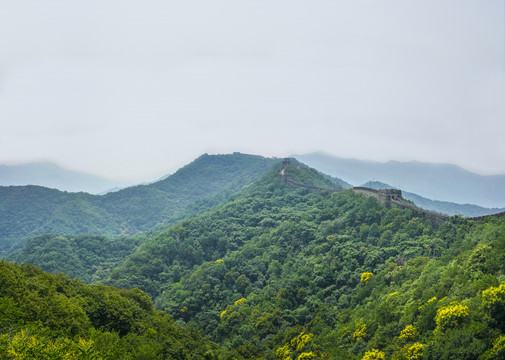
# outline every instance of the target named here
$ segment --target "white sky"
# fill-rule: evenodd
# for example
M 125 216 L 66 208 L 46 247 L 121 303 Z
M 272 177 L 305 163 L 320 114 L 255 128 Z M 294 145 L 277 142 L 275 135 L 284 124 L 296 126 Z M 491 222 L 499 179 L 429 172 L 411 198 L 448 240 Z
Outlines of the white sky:
M 454 163 L 483 174 L 505 173 L 505 33 L 503 0 L 302 0 L 177 0 L 14 0 L 0 0 L 0 162 L 9 164 L 47 159 L 72 169 L 123 180 L 144 181 L 173 171 L 205 152 L 222 153 L 238 151 L 271 156 L 283 156 L 320 150 L 339 156 L 385 161 L 391 159 Z

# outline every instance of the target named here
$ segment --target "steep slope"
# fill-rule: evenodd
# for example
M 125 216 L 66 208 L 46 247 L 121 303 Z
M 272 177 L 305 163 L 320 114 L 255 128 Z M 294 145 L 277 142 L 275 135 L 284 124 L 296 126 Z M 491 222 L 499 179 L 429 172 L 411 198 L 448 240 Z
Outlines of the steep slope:
M 482 291 L 497 286 L 505 277 L 505 219 L 487 218 L 485 224 L 456 217 L 438 226 L 408 209 L 393 207 L 349 190 L 337 192 L 309 190 L 325 181 L 315 172 L 300 166 L 289 166 L 291 178 L 308 180 L 307 187 L 289 184 L 278 168 L 229 202 L 194 218 L 183 221 L 146 240 L 132 256 L 111 274 L 110 284 L 144 289 L 154 297 L 156 306 L 168 312 L 178 321 L 197 327 L 226 350 L 225 358 L 249 359 L 258 358 L 274 359 L 327 358 L 371 359 L 373 349 L 395 359 L 409 358 L 414 351 L 423 352 L 431 359 L 475 359 L 493 351 L 494 341 L 504 335 L 495 314 L 481 301 Z M 470 309 L 471 317 L 462 316 L 464 321 L 448 318 L 446 326 L 442 314 L 461 303 Z M 423 310 L 422 305 L 437 296 L 437 302 Z M 456 347 L 454 341 L 464 335 L 467 342 Z
M 290 185 L 279 175 L 281 168 L 280 164 L 262 179 L 231 199 L 231 201 L 203 214 L 179 223 L 149 237 L 125 263 L 113 271 L 109 283 L 116 286 L 129 288 L 138 287 L 147 291 L 152 296 L 158 296 L 163 290 L 163 282 L 167 280 L 177 282 L 182 274 L 188 271 L 195 265 L 223 256 L 228 252 L 241 248 L 252 236 L 260 234 L 276 224 L 279 219 L 288 218 L 309 208 L 305 200 L 297 204 L 300 194 L 304 194 L 308 202 L 320 199 L 321 193 L 304 188 L 297 188 Z M 311 187 L 325 185 L 330 189 L 341 190 L 340 186 L 332 182 L 313 170 L 296 164 L 286 173 Z
M 297 159 L 329 175 L 338 177 L 355 185 L 361 184 L 373 179 L 399 187 L 406 191 L 418 194 L 427 198 L 464 204 L 468 203 L 491 208 L 505 208 L 505 175 L 484 176 L 472 173 L 457 166 L 448 164 L 435 164 L 412 161 L 408 162 L 389 161 L 385 163 L 341 158 L 322 153 L 313 153 L 302 155 L 294 155 Z
M 190 164 L 165 179 L 153 184 L 136 186 L 101 196 L 97 196 L 84 193 L 68 193 L 36 186 L 18 186 L 0 187 L 0 254 L 5 254 L 21 246 L 28 237 L 46 233 L 56 233 L 61 235 L 90 233 L 110 236 L 129 235 L 148 230 L 158 225 L 172 223 L 188 215 L 211 207 L 226 200 L 228 196 L 257 180 L 278 161 L 257 156 L 235 153 L 230 155 L 203 155 Z
M 59 190 L 73 192 L 87 192 L 93 194 L 98 194 L 114 187 L 123 187 L 128 184 L 120 181 L 115 181 L 83 173 L 67 170 L 55 164 L 46 162 L 32 163 L 16 165 L 0 165 L 0 186 L 13 186 L 36 185 Z

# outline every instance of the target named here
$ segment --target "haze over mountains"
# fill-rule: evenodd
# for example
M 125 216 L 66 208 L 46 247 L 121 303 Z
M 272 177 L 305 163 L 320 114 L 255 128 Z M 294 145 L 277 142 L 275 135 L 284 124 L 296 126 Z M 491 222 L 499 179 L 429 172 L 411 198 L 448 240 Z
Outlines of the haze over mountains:
M 455 165 L 449 164 L 438 164 L 415 161 L 406 162 L 390 161 L 384 163 L 358 159 L 342 158 L 321 152 L 293 155 L 301 162 L 315 168 L 323 173 L 334 177 L 333 181 L 338 182 L 346 188 L 353 186 L 359 186 L 372 181 L 380 182 L 426 199 L 451 203 L 476 205 L 493 211 L 505 208 L 505 175 L 492 175 L 486 176 L 473 173 Z M 55 164 L 47 162 L 13 165 L 0 165 L 0 186 L 12 186 L 35 185 L 71 192 L 86 192 L 92 194 L 105 194 L 112 191 L 117 191 L 131 185 L 125 182 L 107 179 L 97 176 L 65 169 Z M 137 185 L 148 185 L 166 179 L 169 174 L 155 181 L 142 183 Z
M 380 162 L 341 158 L 320 152 L 302 155 L 293 155 L 300 161 L 324 173 L 341 178 L 355 186 L 374 180 L 389 184 L 397 188 L 420 195 L 427 198 L 464 204 L 468 203 L 491 208 L 505 208 L 505 175 L 494 175 L 484 176 L 473 173 L 455 165 L 426 163 L 415 161 L 406 162 L 390 161 L 384 163 Z
M 403 198 L 412 201 L 418 206 L 424 209 L 452 216 L 453 215 L 462 215 L 468 217 L 474 217 L 495 214 L 500 213 L 505 211 L 505 208 L 487 208 L 472 204 L 460 204 L 451 202 L 436 200 L 432 200 L 411 192 L 402 191 Z M 375 189 L 392 189 L 394 187 L 384 183 L 376 181 L 370 181 L 361 185 Z
M 77 234 L 93 233 L 111 236 L 130 235 L 147 230 L 157 225 L 173 222 L 198 209 L 202 210 L 226 200 L 228 196 L 256 180 L 275 163 L 281 161 L 253 155 L 235 153 L 227 155 L 204 155 L 173 174 L 150 184 L 134 186 L 101 196 L 84 193 L 67 193 L 52 188 L 70 191 L 98 190 L 117 185 L 100 178 L 65 170 L 55 165 L 45 163 L 11 167 L 1 166 L 1 184 L 26 183 L 38 183 L 47 186 L 20 186 L 0 187 L 0 236 L 5 240 L 0 247 L 0 253 L 9 252 L 21 245 L 26 238 L 44 233 Z M 499 185 L 489 185 L 489 178 L 470 173 L 451 165 L 437 165 L 414 162 L 410 163 L 389 162 L 385 164 L 356 160 L 334 158 L 322 153 L 296 156 L 324 173 L 338 177 L 327 177 L 346 188 L 355 185 L 362 185 L 367 175 L 376 180 L 380 178 L 391 179 L 379 186 L 401 186 L 405 198 L 428 210 L 451 215 L 459 214 L 469 217 L 488 215 L 504 211 L 504 206 L 489 208 L 472 204 L 459 204 L 467 202 L 500 204 L 499 200 L 504 197 Z M 458 199 L 454 202 L 439 200 L 449 197 Z M 404 190 L 417 187 L 418 192 Z M 496 176 L 494 180 L 499 181 L 504 177 Z
M 80 172 L 68 170 L 50 162 L 38 162 L 16 165 L 0 165 L 0 186 L 11 186 L 36 185 L 71 192 L 86 192 L 92 194 L 98 194 L 129 185 L 131 185 L 125 182 L 112 180 Z

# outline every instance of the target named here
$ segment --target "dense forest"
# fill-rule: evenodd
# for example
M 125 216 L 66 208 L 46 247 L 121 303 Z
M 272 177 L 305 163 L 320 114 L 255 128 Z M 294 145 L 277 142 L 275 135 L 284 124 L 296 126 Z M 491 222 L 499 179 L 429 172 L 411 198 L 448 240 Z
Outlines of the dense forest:
M 23 246 L 26 240 L 32 236 L 49 233 L 62 234 L 93 234 L 109 236 L 131 235 L 151 230 L 155 227 L 170 224 L 197 212 L 201 212 L 227 200 L 228 196 L 241 190 L 246 186 L 261 178 L 278 160 L 252 155 L 235 153 L 231 155 L 203 155 L 165 179 L 152 184 L 135 186 L 101 196 L 84 193 L 70 193 L 38 186 L 18 186 L 0 187 L 0 256 L 5 255 Z
M 0 268 L 0 359 L 49 359 L 53 360 L 74 359 L 210 359 L 217 359 L 217 346 L 202 338 L 196 331 L 178 326 L 169 315 L 154 309 L 151 299 L 143 292 L 137 289 L 129 290 L 121 290 L 101 285 L 86 285 L 78 280 L 73 280 L 63 275 L 51 275 L 29 265 L 21 266 L 1 260 Z
M 87 283 L 98 283 L 108 276 L 109 272 L 123 262 L 139 245 L 146 237 L 139 236 L 111 238 L 100 235 L 69 235 L 63 236 L 52 234 L 45 234 L 29 239 L 22 249 L 8 256 L 9 260 L 19 262 L 35 264 L 42 267 L 49 272 L 61 272 L 72 278 L 77 277 Z
M 11 275 L 2 278 L 0 298 L 8 315 L 1 330 L 6 350 L 13 359 L 16 344 L 46 343 L 41 348 L 66 344 L 77 359 L 80 343 L 91 344 L 98 358 L 112 358 L 112 352 L 121 350 L 131 358 L 174 358 L 164 346 L 167 335 L 182 341 L 179 334 L 191 334 L 178 348 L 183 357 L 233 359 L 505 359 L 505 218 L 490 217 L 476 222 L 456 215 L 443 223 L 434 223 L 420 213 L 347 190 L 316 171 L 292 160 L 284 175 L 308 187 L 294 186 L 278 175 L 282 167 L 279 163 L 258 181 L 205 212 L 197 211 L 173 225 L 162 226 L 140 236 L 116 238 L 86 235 L 43 235 L 30 240 L 25 248 L 12 256 L 17 262 L 33 262 L 49 271 L 61 271 L 91 283 L 100 281 L 103 285 L 85 285 L 79 280 L 71 280 L 62 275 L 50 275 L 30 266 L 19 266 L 3 261 L 2 266 L 20 278 L 16 286 L 25 290 L 12 292 L 6 285 Z M 69 328 L 84 329 L 66 333 L 57 324 L 69 321 L 69 313 L 55 308 L 48 314 L 29 297 L 48 295 L 63 300 L 82 308 L 82 323 Z M 109 298 L 134 307 L 128 310 L 110 310 L 115 315 L 105 316 Z M 163 319 L 171 330 L 168 334 L 153 325 L 132 325 L 142 320 L 158 324 Z M 137 347 L 158 351 L 151 357 L 140 353 Z M 42 281 L 36 279 L 53 279 L 54 285 L 31 285 Z M 34 340 L 16 340 L 23 336 L 33 336 Z M 108 325 L 109 319 L 126 325 Z M 15 292 L 27 294 L 25 298 L 16 297 Z M 134 290 L 120 290 L 106 285 Z M 312 187 L 329 189 L 320 192 Z M 146 293 L 153 299 L 155 310 Z

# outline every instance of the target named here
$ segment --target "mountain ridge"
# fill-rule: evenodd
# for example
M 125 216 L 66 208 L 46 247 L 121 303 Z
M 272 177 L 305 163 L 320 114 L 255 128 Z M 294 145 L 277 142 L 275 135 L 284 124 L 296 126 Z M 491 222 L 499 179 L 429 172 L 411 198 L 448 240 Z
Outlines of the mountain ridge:
M 471 218 L 481 216 L 494 215 L 505 211 L 505 208 L 487 208 L 472 204 L 458 204 L 456 203 L 429 199 L 417 194 L 405 191 L 401 191 L 404 198 L 413 202 L 418 206 L 424 209 L 437 212 L 451 216 L 456 215 L 460 215 Z M 376 181 L 370 181 L 360 185 L 374 189 L 394 189 L 391 185 Z
M 174 222 L 189 213 L 201 211 L 226 200 L 230 195 L 256 180 L 279 160 L 265 158 L 260 156 L 235 153 L 228 155 L 203 155 L 168 177 L 154 184 L 134 186 L 100 196 L 86 193 L 69 193 L 33 185 L 21 186 L 0 187 L 0 249 L 5 253 L 28 237 L 46 233 L 57 233 L 61 235 L 90 233 L 111 236 L 130 235 L 149 230 L 160 224 Z M 221 167 L 224 171 L 215 171 Z
M 313 153 L 302 155 L 292 155 L 309 166 L 313 167 L 326 174 L 338 177 L 354 185 L 364 184 L 372 179 L 390 184 L 405 191 L 417 194 L 427 198 L 464 204 L 468 203 L 490 208 L 505 208 L 505 175 L 479 175 L 452 164 L 443 164 L 425 163 L 417 161 L 407 162 L 391 161 L 384 163 L 373 161 L 341 158 L 332 155 L 321 153 Z

